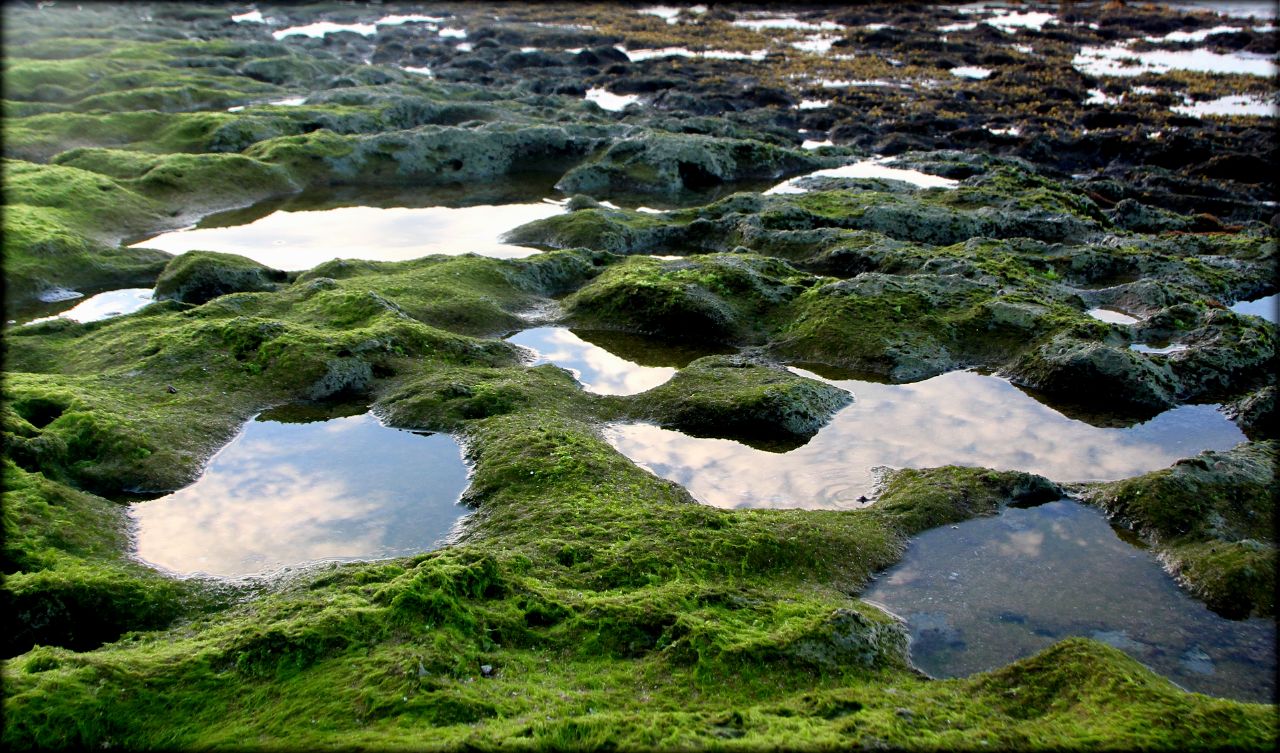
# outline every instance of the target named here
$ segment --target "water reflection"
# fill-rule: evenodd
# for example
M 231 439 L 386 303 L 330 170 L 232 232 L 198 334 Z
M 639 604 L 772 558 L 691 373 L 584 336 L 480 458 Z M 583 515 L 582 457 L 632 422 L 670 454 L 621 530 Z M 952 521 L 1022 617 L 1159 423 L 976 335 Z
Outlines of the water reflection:
M 914 539 L 901 563 L 881 576 L 863 596 L 905 618 L 912 636 L 912 661 L 933 676 L 954 677 L 989 670 L 1032 654 L 1067 636 L 1087 636 L 1115 646 L 1189 690 L 1251 701 L 1275 701 L 1275 621 L 1258 618 L 1240 622 L 1223 619 L 1181 591 L 1152 555 L 1120 540 L 1099 512 L 1066 499 L 1031 509 L 1007 509 L 999 515 L 925 532 Z
M 887 179 L 903 181 L 922 188 L 954 188 L 959 181 L 925 173 L 918 170 L 891 167 L 884 163 L 892 161 L 893 157 L 884 157 L 861 160 L 841 167 L 822 169 L 789 179 L 765 191 L 765 195 L 806 193 L 808 189 L 804 187 L 804 181 L 813 178 L 864 178 Z
M 619 112 L 629 105 L 639 102 L 639 95 L 620 95 L 612 93 L 603 88 L 589 88 L 585 96 L 586 101 L 593 102 L 603 109 L 608 111 Z
M 1158 50 L 1136 51 L 1123 44 L 1108 47 L 1084 46 L 1073 60 L 1074 67 L 1082 73 L 1093 76 L 1136 76 L 1146 72 L 1163 73 L 1174 69 L 1213 73 L 1240 74 L 1270 77 L 1276 74 L 1275 57 L 1245 53 L 1217 53 L 1206 49 L 1184 50 Z
M 1280 294 L 1274 294 L 1249 301 L 1241 301 L 1231 306 L 1230 310 L 1236 313 L 1261 317 L 1275 323 L 1280 324 Z
M 1110 309 L 1102 308 L 1092 308 L 1085 312 L 1090 316 L 1104 322 L 1125 325 L 1135 324 L 1141 320 L 1130 315 Z
M 468 481 L 459 446 L 448 434 L 423 435 L 386 428 L 368 413 L 316 421 L 317 415 L 281 412 L 261 416 L 211 460 L 207 469 L 194 484 L 165 497 L 133 505 L 130 512 L 136 523 L 137 553 L 141 559 L 176 573 L 236 577 L 325 560 L 362 560 L 411 555 L 432 548 L 444 539 L 466 510 L 456 504 Z
M 1225 116 L 1238 115 L 1272 117 L 1276 117 L 1276 104 L 1258 95 L 1234 95 L 1201 102 L 1191 102 L 1187 104 L 1172 106 L 1171 110 L 1178 113 L 1192 116 L 1221 115 Z
M 850 508 L 861 506 L 859 497 L 871 495 L 875 484 L 873 467 L 922 468 L 953 464 L 1035 472 L 1058 481 L 1111 480 L 1142 474 L 1207 449 L 1227 449 L 1246 439 L 1239 429 L 1211 405 L 1180 406 L 1129 428 L 1101 428 L 1073 419 L 1041 403 L 1003 379 L 969 372 L 953 372 L 914 384 L 896 385 L 849 379 L 828 381 L 853 393 L 856 402 L 841 411 L 807 445 L 783 454 L 764 452 L 730 440 L 699 438 L 645 424 L 613 425 L 604 434 L 615 448 L 655 474 L 682 484 L 701 502 L 721 507 Z
M 82 323 L 96 321 L 133 312 L 139 310 L 153 301 L 153 290 L 149 288 L 131 288 L 109 291 L 91 296 L 72 307 L 58 313 L 32 319 L 25 323 L 32 324 L 64 318 Z
M 628 395 L 646 391 L 668 381 L 676 371 L 698 357 L 710 354 L 708 350 L 660 342 L 622 333 L 575 330 L 558 327 L 542 327 L 522 331 L 510 337 L 508 341 L 533 350 L 536 355 L 535 364 L 550 363 L 569 369 L 588 392 L 613 395 Z
M 434 254 L 474 253 L 499 258 L 517 258 L 539 253 L 536 249 L 504 243 L 499 237 L 517 226 L 561 213 L 564 205 L 547 199 L 532 201 L 525 197 L 518 203 L 500 203 L 514 198 L 509 187 L 497 193 L 471 193 L 464 202 L 442 190 L 373 192 L 366 198 L 346 192 L 326 191 L 267 201 L 248 208 L 211 215 L 192 228 L 165 233 L 131 244 L 178 254 L 197 249 L 239 254 L 273 267 L 289 270 L 306 270 L 335 257 L 391 261 L 411 259 Z

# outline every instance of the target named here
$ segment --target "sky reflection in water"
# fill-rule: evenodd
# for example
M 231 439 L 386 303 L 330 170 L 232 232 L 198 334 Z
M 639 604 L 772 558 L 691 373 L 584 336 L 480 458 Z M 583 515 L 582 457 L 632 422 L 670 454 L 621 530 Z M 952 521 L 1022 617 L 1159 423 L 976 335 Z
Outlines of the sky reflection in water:
M 1280 324 L 1280 294 L 1274 294 L 1249 301 L 1241 301 L 1229 307 L 1235 313 L 1262 317 L 1274 323 Z
M 148 562 L 177 573 L 236 577 L 324 560 L 365 560 L 410 555 L 434 548 L 467 510 L 456 504 L 467 483 L 467 470 L 455 439 L 442 433 L 426 436 L 383 427 L 371 413 L 308 423 L 250 421 L 241 434 L 213 458 L 205 472 L 194 484 L 165 497 L 133 505 L 130 512 L 136 522 L 137 554 Z
M 454 207 L 386 207 L 352 206 L 312 211 L 277 211 L 247 224 L 222 227 L 196 227 L 162 234 L 132 245 L 177 254 L 199 249 L 238 254 L 282 270 L 305 270 L 336 257 L 388 261 L 413 259 L 433 254 L 463 254 L 468 252 L 498 258 L 519 258 L 539 253 L 536 249 L 503 243 L 499 236 L 520 225 L 562 213 L 563 206 L 549 202 Z
M 676 372 L 676 368 L 643 366 L 613 354 L 603 348 L 588 342 L 567 329 L 559 327 L 543 327 L 523 331 L 508 338 L 509 342 L 529 348 L 537 354 L 534 364 L 552 363 L 570 370 L 588 392 L 612 395 L 630 395 L 645 391 L 668 381 Z
M 684 485 L 699 501 L 720 507 L 811 508 L 851 508 L 861 506 L 857 497 L 873 493 L 875 466 L 922 468 L 953 464 L 1035 472 L 1057 481 L 1115 480 L 1162 468 L 1205 449 L 1227 449 L 1246 439 L 1239 429 L 1211 405 L 1180 406 L 1129 428 L 1100 428 L 1067 417 L 1027 395 L 1004 379 L 970 372 L 953 372 L 913 384 L 891 385 L 852 380 L 827 380 L 853 393 L 856 402 L 841 411 L 807 445 L 783 454 L 767 453 L 730 440 L 697 438 L 643 423 L 608 426 L 604 436 L 618 450 L 653 473 Z
M 880 576 L 863 596 L 906 619 L 912 636 L 912 662 L 937 677 L 964 676 L 1002 666 L 1070 636 L 1087 636 L 1115 646 L 1189 690 L 1251 701 L 1273 702 L 1275 690 L 1275 621 L 1262 619 L 1234 621 L 1221 618 L 1181 591 L 1152 555 L 1121 540 L 1098 511 L 1065 499 L 1030 509 L 1006 509 L 1000 515 L 927 531 L 914 539 L 901 563 Z

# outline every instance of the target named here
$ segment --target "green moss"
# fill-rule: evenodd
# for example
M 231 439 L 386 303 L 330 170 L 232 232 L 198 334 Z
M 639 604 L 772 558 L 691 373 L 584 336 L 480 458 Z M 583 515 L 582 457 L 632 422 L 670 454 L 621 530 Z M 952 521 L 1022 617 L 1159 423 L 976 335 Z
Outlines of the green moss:
M 851 402 L 851 397 L 841 389 L 813 380 L 795 376 L 783 368 L 754 363 L 740 357 L 710 356 L 692 362 L 672 379 L 634 399 L 639 414 L 662 425 L 699 436 L 728 437 L 789 443 L 808 441 L 838 409 Z
M 174 258 L 165 268 L 157 280 L 154 297 L 158 300 L 170 299 L 191 304 L 202 304 L 215 297 L 235 292 L 272 290 L 287 279 L 287 274 L 241 256 L 205 251 L 192 251 Z
M 634 258 L 608 268 L 597 278 L 565 300 L 565 307 L 571 321 L 595 328 L 614 329 L 652 335 L 714 341 L 756 338 L 771 314 L 796 295 L 813 279 L 781 261 L 745 255 L 719 254 L 674 261 Z

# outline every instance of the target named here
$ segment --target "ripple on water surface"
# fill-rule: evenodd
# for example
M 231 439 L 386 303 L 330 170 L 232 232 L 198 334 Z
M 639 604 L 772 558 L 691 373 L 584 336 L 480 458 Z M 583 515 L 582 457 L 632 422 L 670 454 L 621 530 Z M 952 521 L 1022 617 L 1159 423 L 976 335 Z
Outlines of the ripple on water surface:
M 1105 429 L 1070 417 L 1038 401 L 1003 379 L 970 372 L 953 372 L 912 384 L 893 385 L 854 380 L 827 380 L 853 393 L 855 403 L 840 411 L 808 444 L 786 453 L 770 453 L 731 440 L 700 438 L 646 424 L 616 424 L 607 428 L 605 438 L 623 454 L 660 476 L 684 485 L 699 501 L 720 507 L 819 508 L 835 509 L 861 507 L 860 496 L 873 494 L 876 466 L 923 468 L 952 464 L 1034 472 L 1057 481 L 1114 480 L 1157 470 L 1206 449 L 1229 449 L 1246 438 L 1214 405 L 1181 405 L 1140 424 Z
M 170 495 L 133 505 L 130 512 L 136 524 L 137 555 L 145 561 L 178 574 L 240 577 L 323 561 L 368 560 L 411 555 L 438 547 L 466 511 L 458 502 L 469 476 L 458 443 L 447 434 L 422 434 L 384 427 L 369 413 L 317 420 L 294 408 L 266 412 L 246 425 L 240 435 L 218 453 L 195 483 Z
M 323 192 L 264 202 L 254 207 L 211 215 L 192 228 L 165 233 L 134 243 L 133 247 L 153 248 L 176 254 L 198 249 L 238 254 L 279 269 L 304 270 L 335 258 L 399 261 L 431 255 L 472 253 L 499 258 L 517 258 L 540 253 L 536 249 L 504 243 L 500 236 L 517 226 L 564 212 L 563 205 L 549 200 L 525 199 L 512 202 L 512 196 L 492 196 L 489 202 L 462 206 L 443 200 L 447 193 L 435 191 L 420 194 L 390 193 L 384 197 L 371 190 L 366 198 L 348 194 Z M 449 205 L 422 206 L 421 202 L 435 199 Z
M 992 669 L 1032 654 L 1070 635 L 1092 637 L 1122 650 L 1189 690 L 1244 700 L 1272 702 L 1275 694 L 1275 621 L 1266 619 L 1225 620 L 1182 592 L 1151 554 L 1119 539 L 1100 512 L 1066 499 L 1029 509 L 1007 509 L 998 515 L 928 531 L 914 538 L 901 563 L 882 574 L 862 597 L 882 605 L 907 620 L 913 663 L 935 677 L 956 677 Z

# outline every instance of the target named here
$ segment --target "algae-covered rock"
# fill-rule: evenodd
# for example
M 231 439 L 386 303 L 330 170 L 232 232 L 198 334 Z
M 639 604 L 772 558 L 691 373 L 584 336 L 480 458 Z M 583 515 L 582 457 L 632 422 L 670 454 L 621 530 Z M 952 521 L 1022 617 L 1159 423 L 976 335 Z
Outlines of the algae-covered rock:
M 717 342 L 753 336 L 770 312 L 795 297 L 813 279 L 782 261 L 740 254 L 721 254 L 677 260 L 659 260 L 635 256 L 610 268 L 564 301 L 569 320 L 598 329 L 613 329 L 667 338 Z
M 325 373 L 310 387 L 306 398 L 313 400 L 320 400 L 344 393 L 360 393 L 367 390 L 373 378 L 372 368 L 369 363 L 358 358 L 337 358 L 325 363 Z
M 556 184 L 559 190 L 569 193 L 605 194 L 616 191 L 669 195 L 688 190 L 700 190 L 730 182 L 751 179 L 772 179 L 824 166 L 825 160 L 807 153 L 750 140 L 716 138 L 702 135 L 661 133 L 655 132 L 616 141 L 599 158 L 571 170 Z
M 851 665 L 864 667 L 901 666 L 906 664 L 908 636 L 905 626 L 893 619 L 873 620 L 855 609 L 838 609 L 810 633 L 797 638 L 779 650 L 782 655 L 825 669 Z
M 1280 438 L 1280 433 L 1277 418 L 1277 388 L 1272 384 L 1249 393 L 1226 406 L 1226 411 L 1248 437 L 1255 439 L 1273 439 Z
M 1180 385 L 1169 366 L 1131 350 L 1100 342 L 1080 340 L 1064 334 L 1055 336 L 1018 360 L 1009 371 L 1015 382 L 1083 404 L 1104 403 L 1113 407 L 1161 410 L 1174 406 Z
M 1277 445 L 1275 440 L 1243 444 L 1226 452 L 1210 451 L 1177 462 L 1173 467 L 1134 478 L 1091 487 L 1084 499 L 1102 508 L 1113 520 L 1153 540 L 1167 565 L 1196 595 L 1222 614 L 1237 618 L 1252 614 L 1273 614 L 1276 559 L 1274 536 L 1274 491 Z
M 204 251 L 192 251 L 176 257 L 167 265 L 157 281 L 154 297 L 157 301 L 169 299 L 192 304 L 201 304 L 219 296 L 236 292 L 256 292 L 276 290 L 288 277 L 287 273 L 238 255 Z
M 645 416 L 659 422 L 662 426 L 677 429 L 698 436 L 731 437 L 789 442 L 809 440 L 837 410 L 852 402 L 852 397 L 844 390 L 822 382 L 798 376 L 779 366 L 757 363 L 740 356 L 708 356 L 692 362 L 669 381 L 645 393 L 637 400 Z

